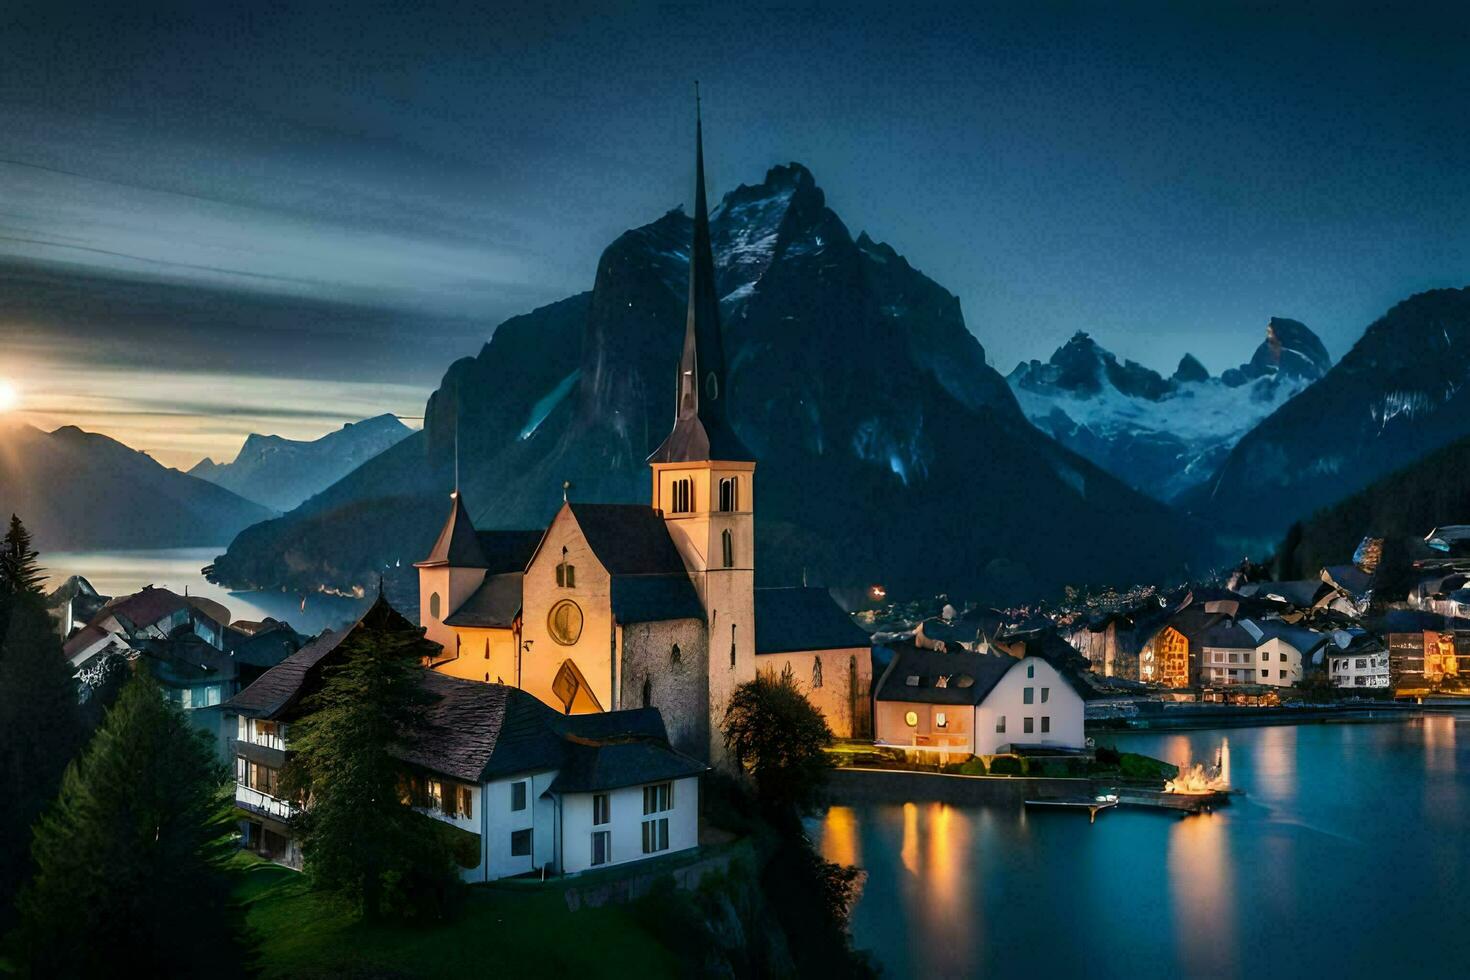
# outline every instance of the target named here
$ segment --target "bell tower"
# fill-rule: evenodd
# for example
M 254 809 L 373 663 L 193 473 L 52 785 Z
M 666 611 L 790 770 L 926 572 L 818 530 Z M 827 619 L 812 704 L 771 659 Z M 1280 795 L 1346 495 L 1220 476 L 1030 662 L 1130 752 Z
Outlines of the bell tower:
M 709 638 L 710 760 L 718 765 L 726 759 L 719 725 L 734 687 L 755 677 L 754 628 L 754 459 L 730 426 L 726 410 L 727 389 L 705 186 L 700 112 L 696 85 L 696 185 L 686 332 L 676 380 L 676 415 L 670 434 L 648 459 L 652 472 L 652 506 L 661 511 L 704 607 Z

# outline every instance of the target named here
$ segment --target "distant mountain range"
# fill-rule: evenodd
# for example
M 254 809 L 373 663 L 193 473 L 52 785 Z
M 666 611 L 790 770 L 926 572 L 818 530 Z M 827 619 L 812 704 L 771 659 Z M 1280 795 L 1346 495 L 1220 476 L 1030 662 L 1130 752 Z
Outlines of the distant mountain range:
M 1292 522 L 1341 499 L 1470 432 L 1470 288 L 1432 290 L 1401 301 L 1371 325 L 1349 352 L 1318 381 L 1290 400 L 1239 440 L 1212 479 L 1181 496 L 1180 503 L 1236 532 L 1263 540 L 1274 539 Z M 1462 522 L 1470 515 L 1445 513 L 1433 523 Z
M 235 459 L 228 463 L 216 463 L 206 458 L 189 470 L 189 474 L 226 488 L 241 496 L 279 512 L 289 511 L 342 478 L 365 462 L 408 436 L 412 431 L 390 413 L 349 424 L 314 441 L 296 441 L 273 435 L 250 434 Z
M 1329 370 L 1332 362 L 1318 337 L 1301 322 L 1275 316 L 1267 323 L 1266 336 L 1248 361 L 1213 378 L 1199 360 L 1186 353 L 1170 378 L 1131 360 L 1122 361 L 1081 331 L 1045 361 L 1021 362 L 1007 378 L 1026 417 L 1058 441 L 1144 493 L 1168 502 L 1211 477 L 1242 435 Z
M 898 591 L 961 589 L 1001 599 L 1033 595 L 1068 582 L 1155 579 L 1178 573 L 1200 535 L 1177 516 L 1035 429 L 963 320 L 957 299 L 886 245 L 848 232 L 805 167 L 795 164 L 770 169 L 763 181 L 728 193 L 712 221 L 734 426 L 757 457 L 758 578 L 768 583 L 810 582 L 857 588 L 878 582 Z M 246 530 L 215 563 L 215 579 L 236 586 L 345 587 L 370 585 L 379 570 L 421 559 L 445 517 L 457 430 L 464 495 L 478 527 L 541 527 L 560 505 L 566 480 L 573 500 L 646 501 L 650 490 L 645 458 L 669 430 L 687 297 L 691 219 L 677 210 L 617 238 L 602 255 L 592 290 L 502 323 L 479 355 L 452 363 L 426 409 L 425 426 L 287 515 Z
M 239 530 L 271 516 L 270 511 L 225 489 L 170 468 L 107 437 L 68 426 L 47 433 L 28 425 L 0 423 L 0 515 L 18 514 L 31 531 L 41 551 L 208 546 L 230 541 Z

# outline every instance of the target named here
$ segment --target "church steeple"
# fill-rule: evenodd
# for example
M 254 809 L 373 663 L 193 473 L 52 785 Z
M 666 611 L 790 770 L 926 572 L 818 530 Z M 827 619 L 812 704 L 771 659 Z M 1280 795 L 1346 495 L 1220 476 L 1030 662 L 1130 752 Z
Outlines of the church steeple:
M 750 461 L 754 458 L 731 429 L 725 405 L 727 396 L 723 347 L 709 225 L 702 145 L 702 121 L 696 82 L 696 179 L 693 236 L 690 264 L 690 280 L 685 339 L 676 380 L 676 414 L 672 432 L 649 458 L 650 463 L 705 461 Z

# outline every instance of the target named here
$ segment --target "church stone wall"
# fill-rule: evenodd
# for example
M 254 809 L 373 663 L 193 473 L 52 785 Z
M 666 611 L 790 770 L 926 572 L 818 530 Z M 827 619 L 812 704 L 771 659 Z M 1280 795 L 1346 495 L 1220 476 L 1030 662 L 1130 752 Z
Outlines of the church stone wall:
M 688 619 L 627 625 L 621 628 L 622 660 L 621 705 L 626 708 L 642 707 L 645 681 L 648 685 L 650 705 L 659 709 L 672 744 L 678 749 L 698 759 L 708 760 L 712 726 L 718 726 L 719 718 L 710 718 L 708 684 L 708 644 L 704 624 L 697 620 Z M 676 643 L 680 649 L 677 659 L 671 654 Z

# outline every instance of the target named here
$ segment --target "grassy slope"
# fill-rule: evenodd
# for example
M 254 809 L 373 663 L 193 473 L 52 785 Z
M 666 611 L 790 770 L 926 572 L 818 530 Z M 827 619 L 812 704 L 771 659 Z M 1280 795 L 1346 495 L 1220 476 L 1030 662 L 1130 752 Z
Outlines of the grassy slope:
M 237 893 L 246 906 L 249 924 L 259 939 L 262 973 L 265 978 L 346 976 L 373 977 L 407 976 L 458 980 L 491 972 L 504 976 L 674 976 L 679 966 L 671 953 L 660 947 L 626 907 L 613 905 L 569 913 L 560 888 L 538 889 L 475 887 L 461 915 L 453 922 L 437 927 L 411 928 L 385 924 L 367 925 L 333 903 L 309 891 L 306 877 L 278 866 L 242 857 L 242 877 Z

